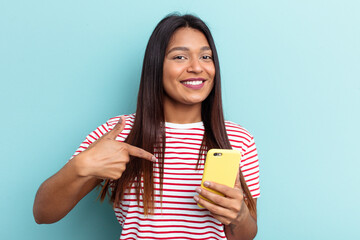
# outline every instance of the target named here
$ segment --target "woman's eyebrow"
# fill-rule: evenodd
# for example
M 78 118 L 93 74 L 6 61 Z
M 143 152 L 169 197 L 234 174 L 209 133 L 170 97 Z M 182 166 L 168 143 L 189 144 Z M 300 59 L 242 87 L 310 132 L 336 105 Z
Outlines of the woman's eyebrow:
M 190 51 L 190 49 L 186 47 L 175 47 L 171 49 L 166 53 L 168 54 L 174 51 Z M 210 50 L 212 49 L 208 46 L 204 46 L 200 48 L 201 51 L 205 51 Z
M 211 50 L 212 49 L 208 46 L 203 46 L 201 49 L 201 51 Z
M 166 53 L 168 54 L 174 51 L 190 51 L 190 49 L 186 47 L 175 47 L 171 49 Z

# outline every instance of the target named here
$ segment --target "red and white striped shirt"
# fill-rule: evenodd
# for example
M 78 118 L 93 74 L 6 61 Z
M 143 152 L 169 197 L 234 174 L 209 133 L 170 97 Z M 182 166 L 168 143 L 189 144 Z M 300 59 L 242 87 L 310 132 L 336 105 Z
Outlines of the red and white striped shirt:
M 154 162 L 155 204 L 154 215 L 144 216 L 142 199 L 140 195 L 140 204 L 138 206 L 134 189 L 125 192 L 120 207 L 114 209 L 117 218 L 122 227 L 121 239 L 216 239 L 226 239 L 222 223 L 212 217 L 208 210 L 199 208 L 193 198 L 196 194 L 195 188 L 200 186 L 204 167 L 202 162 L 199 170 L 196 170 L 200 146 L 203 138 L 204 126 L 202 122 L 183 124 L 165 123 L 166 133 L 166 147 L 164 157 L 163 199 L 160 205 L 159 178 L 159 164 Z M 240 167 L 252 195 L 255 199 L 260 196 L 259 177 L 259 168 L 257 152 L 253 137 L 243 127 L 225 120 L 226 129 L 232 148 L 240 151 L 242 156 Z M 83 151 L 92 143 L 114 127 L 119 120 L 119 116 L 111 119 L 91 133 L 79 147 L 74 156 Z M 135 114 L 126 116 L 126 125 L 121 134 L 117 137 L 117 141 L 124 141 L 127 137 L 133 126 Z

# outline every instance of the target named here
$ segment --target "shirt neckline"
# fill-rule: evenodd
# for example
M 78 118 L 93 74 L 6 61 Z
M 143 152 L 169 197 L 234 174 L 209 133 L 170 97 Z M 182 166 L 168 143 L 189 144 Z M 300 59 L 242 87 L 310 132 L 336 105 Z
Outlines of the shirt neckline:
M 178 123 L 165 122 L 165 127 L 175 128 L 179 128 L 183 129 L 190 128 L 202 127 L 204 126 L 202 121 L 199 122 L 191 123 L 182 124 Z

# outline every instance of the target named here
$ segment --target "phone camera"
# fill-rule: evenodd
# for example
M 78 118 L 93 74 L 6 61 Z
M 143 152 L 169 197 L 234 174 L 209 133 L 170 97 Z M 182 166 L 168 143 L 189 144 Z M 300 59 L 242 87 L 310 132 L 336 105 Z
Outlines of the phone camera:
M 221 156 L 223 154 L 221 153 L 214 153 L 214 156 Z

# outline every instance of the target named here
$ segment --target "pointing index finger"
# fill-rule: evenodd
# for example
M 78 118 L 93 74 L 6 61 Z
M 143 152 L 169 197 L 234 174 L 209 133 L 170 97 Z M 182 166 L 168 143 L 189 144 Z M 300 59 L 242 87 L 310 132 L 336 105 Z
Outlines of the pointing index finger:
M 127 144 L 127 150 L 129 154 L 129 155 L 137 157 L 148 160 L 154 162 L 156 161 L 156 157 L 152 154 L 148 152 L 143 149 Z

